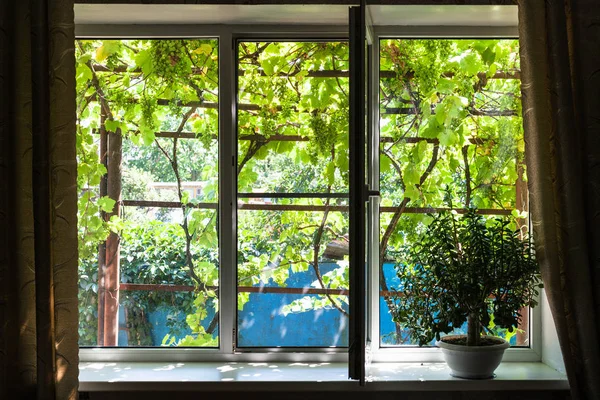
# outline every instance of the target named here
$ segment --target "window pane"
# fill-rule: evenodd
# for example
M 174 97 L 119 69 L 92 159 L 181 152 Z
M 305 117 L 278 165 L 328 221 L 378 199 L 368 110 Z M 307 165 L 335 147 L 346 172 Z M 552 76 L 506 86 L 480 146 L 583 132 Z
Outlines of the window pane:
M 238 92 L 238 325 L 237 345 L 241 347 L 318 346 L 347 346 L 348 230 L 347 208 L 348 176 L 348 51 L 346 42 L 241 42 L 238 48 L 239 69 Z
M 242 210 L 238 214 L 239 249 L 238 254 L 238 308 L 239 346 L 295 346 L 346 346 L 348 338 L 347 326 L 348 306 L 348 219 L 347 212 L 329 212 L 325 216 L 323 211 L 280 211 Z M 324 206 L 301 206 L 323 210 Z M 325 219 L 322 231 L 317 230 Z
M 511 214 L 513 210 L 527 212 L 526 185 L 524 181 L 524 147 L 521 115 L 518 40 L 425 40 L 395 39 L 381 41 L 380 66 L 380 123 L 381 247 L 384 255 L 380 270 L 380 345 L 415 345 L 407 331 L 391 320 L 390 310 L 395 303 L 389 292 L 402 286 L 396 275 L 395 266 L 402 261 L 401 252 L 415 242 L 431 220 L 427 213 L 435 213 L 449 207 L 460 209 L 475 207 L 490 216 Z M 496 334 L 507 337 L 513 345 L 528 345 L 528 309 L 523 311 L 523 323 L 515 334 L 497 330 Z M 524 219 L 519 222 L 525 230 L 528 222 Z M 466 333 L 466 327 L 454 333 Z
M 187 40 L 85 40 L 77 42 L 78 136 L 78 159 L 80 268 L 80 346 L 218 346 L 218 236 L 217 232 L 218 184 L 218 61 L 216 40 L 193 39 Z

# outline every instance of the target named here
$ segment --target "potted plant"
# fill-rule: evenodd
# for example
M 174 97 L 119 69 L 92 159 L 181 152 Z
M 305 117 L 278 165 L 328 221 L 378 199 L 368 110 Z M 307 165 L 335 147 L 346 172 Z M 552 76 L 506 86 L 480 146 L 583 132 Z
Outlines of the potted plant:
M 395 268 L 401 283 L 393 292 L 394 305 L 391 311 L 393 319 L 407 329 L 411 338 L 421 346 L 428 344 L 435 338 L 453 375 L 464 378 L 484 379 L 492 377 L 509 342 L 492 334 L 500 328 L 513 332 L 521 321 L 520 308 L 536 306 L 537 289 L 542 287 L 538 266 L 528 237 L 523 237 L 510 218 L 485 218 L 471 209 L 461 217 L 455 212 L 445 212 L 434 216 L 420 240 L 404 252 L 404 256 Z M 461 327 L 467 322 L 467 335 L 441 336 Z

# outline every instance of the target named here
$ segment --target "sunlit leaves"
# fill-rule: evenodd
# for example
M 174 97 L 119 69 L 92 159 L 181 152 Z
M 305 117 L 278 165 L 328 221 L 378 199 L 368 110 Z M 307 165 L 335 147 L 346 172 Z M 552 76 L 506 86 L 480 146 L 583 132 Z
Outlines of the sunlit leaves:
M 319 191 L 324 191 L 330 182 L 336 187 L 331 190 L 342 190 L 347 176 L 348 78 L 324 78 L 308 77 L 310 73 L 325 70 L 347 70 L 347 44 L 338 42 L 311 43 L 307 42 L 286 42 L 256 43 L 242 42 L 239 47 L 240 68 L 243 72 L 239 79 L 239 97 L 241 103 L 251 103 L 261 107 L 257 113 L 240 110 L 238 117 L 239 134 L 260 135 L 263 141 L 258 149 L 256 144 L 238 141 L 238 159 L 240 171 L 238 186 L 240 191 L 251 190 L 247 185 L 264 188 L 270 191 L 288 190 L 284 187 L 295 187 L 297 191 L 308 190 L 307 183 Z M 308 138 L 308 142 L 268 141 L 274 135 L 292 135 Z M 297 161 L 280 174 L 274 164 L 284 159 L 283 156 L 292 157 Z M 251 154 L 251 160 L 245 160 Z
M 397 203 L 405 197 L 411 198 L 411 206 L 441 207 L 444 203 L 443 184 L 450 184 L 456 188 L 455 204 L 464 204 L 465 183 L 464 178 L 465 170 L 462 147 L 469 144 L 469 163 L 471 179 L 472 198 L 481 208 L 514 207 L 514 184 L 516 176 L 517 144 L 523 141 L 520 115 L 503 117 L 475 115 L 475 110 L 484 115 L 488 110 L 497 111 L 513 110 L 520 113 L 519 81 L 512 79 L 489 79 L 482 81 L 482 74 L 490 76 L 497 71 L 514 71 L 518 66 L 518 42 L 506 40 L 451 40 L 441 41 L 419 40 L 391 40 L 382 42 L 381 69 L 399 71 L 398 78 L 381 78 L 381 99 L 384 112 L 381 122 L 381 135 L 395 139 L 404 137 L 440 140 L 440 155 L 433 169 L 419 190 L 422 196 L 416 196 L 417 175 L 422 174 L 430 161 L 433 142 L 426 144 L 429 150 L 425 152 L 422 141 L 408 142 L 399 139 L 391 145 L 385 145 L 386 153 L 381 155 L 381 185 L 383 192 Z M 398 171 L 392 168 L 390 156 L 401 166 L 406 186 L 398 185 Z M 386 107 L 405 107 L 407 114 L 385 114 Z M 415 153 L 409 149 L 416 146 L 422 146 Z M 522 144 L 517 152 L 523 153 Z M 415 105 L 419 113 L 413 113 Z
M 76 78 L 77 84 L 81 85 L 87 83 L 87 81 L 91 80 L 93 76 L 92 72 L 88 65 L 86 64 L 87 60 L 90 60 L 88 56 L 87 59 L 80 59 L 80 61 L 77 65 L 76 70 Z
M 106 170 L 99 162 L 100 90 L 112 113 L 105 119 L 105 130 L 123 135 L 124 165 L 124 195 L 136 193 L 137 199 L 194 202 L 215 202 L 218 198 L 217 172 L 218 100 L 217 42 L 193 38 L 189 40 L 78 41 L 77 70 L 79 120 L 77 137 L 80 241 L 82 257 L 91 257 L 111 229 L 128 235 L 134 222 L 139 223 L 149 216 L 139 209 L 129 210 L 123 219 L 104 222 L 99 212 L 112 210 L 114 204 L 102 199 L 97 187 Z M 382 205 L 396 206 L 409 197 L 409 206 L 442 206 L 444 185 L 456 187 L 454 203 L 461 206 L 466 198 L 464 149 L 466 145 L 471 178 L 471 204 L 483 208 L 514 208 L 514 183 L 524 148 L 520 117 L 484 116 L 490 111 L 520 111 L 519 85 L 517 80 L 491 79 L 496 72 L 510 73 L 518 69 L 517 41 L 437 40 L 391 40 L 382 42 L 381 70 L 393 72 L 381 80 L 382 105 L 381 135 L 392 140 L 382 144 L 381 169 Z M 348 44 L 343 42 L 243 42 L 239 44 L 239 89 L 238 138 L 238 192 L 348 192 L 348 78 L 313 76 L 327 71 L 348 71 Z M 327 216 L 319 243 L 315 244 L 323 213 L 242 211 L 238 227 L 239 246 L 238 275 L 240 285 L 273 284 L 284 287 L 291 272 L 309 272 L 316 258 L 322 261 L 329 243 L 347 243 L 348 215 L 334 211 Z M 218 246 L 216 211 L 188 208 L 180 215 L 187 217 L 195 271 L 205 283 L 215 283 L 218 276 L 215 256 L 205 254 Z M 153 265 L 148 269 L 155 278 L 168 273 L 189 284 L 184 257 L 185 240 L 182 230 L 172 227 L 173 242 L 147 243 L 148 257 L 158 257 L 167 245 L 179 250 L 170 262 Z M 200 329 L 217 306 L 209 295 L 183 307 L 189 314 L 195 337 L 167 337 L 165 344 L 213 343 L 210 335 Z M 178 157 L 177 167 L 181 181 L 203 181 L 199 197 L 152 191 L 148 182 L 176 182 L 171 160 L 156 147 L 160 145 L 170 157 L 176 150 Z M 389 242 L 390 250 L 411 242 L 428 221 L 424 216 L 414 215 L 403 219 Z M 324 296 L 307 296 L 311 299 L 293 305 L 294 311 L 332 307 L 331 301 Z M 322 275 L 323 284 L 331 288 L 347 288 L 346 274 L 329 272 Z M 171 132 L 179 130 L 192 134 L 193 139 L 179 140 L 175 149 L 173 139 L 157 137 L 156 131 Z M 265 199 L 273 204 L 325 205 L 324 199 L 294 201 Z M 147 259 L 127 249 L 125 267 Z M 181 127 L 182 116 L 189 111 L 188 102 L 202 103 Z M 238 307 L 242 308 L 249 299 L 249 294 L 240 293 Z M 436 143 L 440 150 L 430 169 Z M 133 244 L 131 237 L 124 236 L 123 246 Z M 127 279 L 140 279 L 125 268 Z M 389 221 L 389 215 L 381 217 L 383 229 Z M 345 205 L 344 201 L 333 200 L 330 206 Z M 293 136 L 299 140 L 279 140 L 281 136 Z M 152 217 L 165 219 L 166 210 Z M 386 113 L 392 107 L 400 113 Z M 145 173 L 131 173 L 136 168 Z M 155 234 L 144 231 L 139 236 Z
M 409 198 L 408 207 L 445 207 L 450 199 L 454 207 L 465 207 L 468 199 L 470 205 L 480 208 L 515 208 L 515 183 L 517 179 L 517 159 L 522 163 L 524 150 L 520 112 L 520 82 L 516 79 L 496 79 L 495 74 L 500 71 L 502 76 L 518 71 L 518 42 L 510 40 L 390 40 L 381 42 L 381 69 L 396 71 L 395 77 L 384 76 L 380 81 L 381 105 L 380 135 L 394 140 L 381 145 L 380 162 L 380 183 L 383 206 L 397 206 Z M 396 258 L 398 250 L 420 242 L 420 236 L 431 222 L 418 215 L 404 214 L 393 227 L 391 214 L 381 214 L 382 236 L 386 232 L 390 237 L 384 252 L 391 258 Z M 418 316 L 425 325 L 435 322 L 435 317 L 422 312 Z M 438 300 L 434 287 L 424 287 L 418 290 L 433 293 L 430 304 Z M 444 191 L 445 186 L 453 188 L 454 193 L 449 200 Z M 439 156 L 433 159 L 433 146 L 439 142 Z M 418 341 L 428 341 L 429 335 L 413 338 Z M 403 315 L 399 313 L 396 320 L 401 321 Z M 439 325 L 441 332 L 448 327 Z M 388 112 L 391 108 L 400 112 Z
M 205 55 L 209 55 L 211 54 L 213 50 L 213 46 L 207 43 L 202 43 L 197 49 L 193 50 L 193 53 L 198 54 Z
M 107 115 L 103 125 L 106 130 L 123 136 L 124 169 L 123 174 L 123 195 L 126 200 L 176 200 L 167 194 L 156 191 L 149 185 L 157 181 L 174 182 L 174 174 L 170 163 L 155 145 L 155 132 L 176 130 L 185 109 L 181 103 L 200 100 L 217 101 L 218 86 L 215 42 L 208 40 L 130 40 L 126 41 L 92 40 L 77 42 L 78 128 L 77 143 L 79 203 L 79 219 L 80 266 L 93 268 L 99 243 L 104 240 L 110 231 L 118 232 L 121 237 L 121 277 L 126 282 L 169 283 L 198 284 L 191 279 L 185 259 L 181 255 L 184 248 L 181 226 L 173 231 L 173 224 L 151 224 L 149 210 L 128 208 L 122 216 L 113 216 L 106 222 L 99 212 L 112 212 L 116 200 L 99 196 L 98 186 L 107 169 L 100 163 L 99 146 L 100 111 L 102 102 Z M 216 109 L 198 109 L 191 120 L 203 120 L 204 124 L 186 124 L 183 129 L 197 132 L 198 140 L 179 144 L 180 158 L 178 169 L 182 178 L 189 181 L 193 175 L 208 175 L 206 201 L 214 200 L 217 196 L 216 179 L 216 153 L 198 159 L 199 149 L 213 146 L 218 124 Z M 217 242 L 215 210 L 193 214 L 193 242 L 191 248 L 195 271 L 208 285 L 218 284 L 218 270 L 215 257 Z M 143 293 L 122 294 L 122 304 L 130 311 L 132 343 L 149 344 L 138 335 L 145 331 L 142 314 L 165 300 L 170 294 L 147 294 Z M 193 314 L 200 319 L 208 319 L 207 309 L 216 309 L 215 292 L 208 296 L 202 305 L 189 299 L 194 295 L 177 295 L 181 311 L 186 312 L 195 307 Z M 206 337 L 205 344 L 215 343 L 215 339 L 198 329 L 194 338 L 186 337 L 186 344 Z M 153 230 L 138 229 L 139 240 L 143 240 L 143 251 L 138 251 L 130 231 L 149 225 Z M 175 334 L 183 329 L 175 317 L 169 324 Z M 158 220 L 165 218 L 169 211 L 161 210 L 155 215 Z M 159 143 L 171 152 L 170 140 Z M 84 319 L 96 312 L 88 306 Z M 173 252 L 180 254 L 169 262 L 161 262 L 172 256 Z M 158 101 L 171 100 L 167 106 L 158 106 Z M 81 332 L 89 340 L 93 333 Z
M 119 41 L 114 41 L 106 41 L 100 46 L 96 48 L 95 57 L 96 61 L 101 62 L 106 60 L 110 56 L 114 54 L 120 50 L 120 45 Z
M 111 213 L 116 202 L 116 201 L 106 196 L 104 196 L 98 199 L 98 205 L 101 209 L 103 211 L 109 213 Z

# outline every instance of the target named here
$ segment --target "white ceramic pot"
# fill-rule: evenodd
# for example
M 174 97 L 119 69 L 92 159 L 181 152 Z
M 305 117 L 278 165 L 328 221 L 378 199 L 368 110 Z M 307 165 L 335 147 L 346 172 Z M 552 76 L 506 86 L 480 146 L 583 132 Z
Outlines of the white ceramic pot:
M 496 345 L 484 346 L 468 346 L 452 344 L 437 340 L 436 345 L 441 348 L 445 360 L 452 372 L 451 375 L 462 378 L 475 379 L 488 379 L 493 377 L 495 369 L 497 368 L 501 361 L 505 350 L 510 347 L 509 343 L 500 338 L 489 336 L 482 336 L 497 339 L 503 342 Z M 460 337 L 464 337 L 464 335 L 458 335 L 454 336 L 447 336 L 444 338 Z

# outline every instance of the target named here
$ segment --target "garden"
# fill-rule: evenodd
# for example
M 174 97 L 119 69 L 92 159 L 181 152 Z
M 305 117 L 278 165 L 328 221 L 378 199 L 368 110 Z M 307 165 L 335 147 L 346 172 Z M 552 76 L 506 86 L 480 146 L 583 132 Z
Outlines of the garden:
M 219 132 L 219 42 L 210 39 L 154 40 L 77 40 L 77 144 L 79 204 L 79 333 L 81 346 L 186 346 L 219 347 L 220 268 L 234 268 L 237 278 L 237 345 L 243 347 L 324 347 L 348 345 L 349 234 L 348 229 L 348 162 L 349 57 L 347 42 L 238 42 L 237 47 L 237 132 Z M 438 214 L 449 209 L 462 215 L 472 209 L 491 223 L 496 217 L 511 217 L 510 230 L 527 232 L 527 197 L 520 95 L 518 40 L 475 40 L 391 39 L 380 41 L 380 217 L 379 265 L 375 265 L 380 281 L 379 321 L 382 346 L 416 345 L 409 330 L 393 318 L 404 283 L 400 278 L 407 249 L 414 248 Z M 219 230 L 220 185 L 235 183 L 237 207 L 237 243 L 221 244 Z M 234 175 L 222 176 L 219 139 L 223 134 L 236 141 L 237 154 Z M 487 321 L 489 330 L 517 345 L 528 345 L 527 310 L 523 310 L 518 329 L 509 331 Z M 219 254 L 223 247 L 236 252 L 236 265 L 221 265 Z

